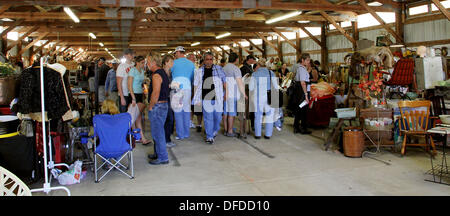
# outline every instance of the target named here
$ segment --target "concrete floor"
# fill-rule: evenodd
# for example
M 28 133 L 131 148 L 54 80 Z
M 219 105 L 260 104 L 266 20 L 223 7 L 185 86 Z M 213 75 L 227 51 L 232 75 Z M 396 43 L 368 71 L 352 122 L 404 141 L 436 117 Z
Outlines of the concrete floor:
M 134 151 L 135 179 L 129 179 L 118 171 L 114 171 L 99 183 L 94 183 L 94 174 L 88 170 L 87 175 L 80 184 L 67 186 L 73 196 L 102 196 L 181 195 L 193 196 L 202 195 L 222 196 L 233 195 L 257 196 L 262 195 L 289 196 L 293 195 L 308 196 L 343 195 L 385 195 L 389 196 L 406 195 L 441 195 L 446 196 L 450 195 L 450 186 L 437 184 L 424 181 L 428 176 L 424 174 L 430 167 L 429 155 L 420 149 L 409 148 L 405 157 L 400 157 L 398 153 L 392 153 L 386 150 L 371 157 L 385 161 L 392 165 L 387 165 L 377 160 L 369 158 L 349 158 L 337 152 L 322 150 L 323 140 L 318 138 L 325 135 L 325 130 L 315 130 L 313 135 L 301 135 L 292 133 L 292 118 L 286 118 L 284 130 L 280 132 L 275 130 L 272 139 L 268 140 L 263 139 L 257 141 L 251 136 L 245 141 L 235 138 L 229 138 L 219 134 L 214 145 L 209 145 L 204 142 L 201 134 L 191 130 L 191 138 L 184 141 L 174 141 L 178 145 L 169 151 L 170 163 L 169 165 L 152 166 L 147 163 L 147 153 L 153 151 L 153 147 L 138 144 Z M 50 191 L 51 196 L 66 196 L 65 190 Z M 59 186 L 57 180 L 52 180 L 52 186 Z M 40 188 L 43 184 L 35 184 L 30 188 Z M 47 195 L 44 193 L 33 193 L 33 195 Z

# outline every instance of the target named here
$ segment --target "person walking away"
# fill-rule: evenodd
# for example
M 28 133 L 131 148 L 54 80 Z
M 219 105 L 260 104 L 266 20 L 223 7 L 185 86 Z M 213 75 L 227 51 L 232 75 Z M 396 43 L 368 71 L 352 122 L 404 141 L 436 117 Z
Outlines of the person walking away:
M 106 98 L 115 102 L 116 102 L 116 106 L 118 107 L 117 103 L 118 99 L 118 92 L 116 78 L 116 72 L 119 64 L 117 64 L 119 63 L 115 61 L 112 63 L 112 67 L 108 72 L 105 82 L 105 96 Z
M 190 135 L 190 114 L 191 88 L 191 84 L 193 80 L 195 65 L 185 57 L 185 52 L 184 47 L 180 46 L 176 48 L 175 53 L 176 60 L 175 60 L 172 69 L 171 67 L 172 78 L 174 82 L 178 82 L 180 85 L 180 91 L 183 95 L 182 99 L 182 108 L 175 108 L 173 107 L 176 125 L 175 126 L 177 135 L 176 139 L 180 140 L 188 138 Z
M 299 99 L 296 104 L 296 109 L 294 121 L 294 133 L 309 134 L 312 132 L 308 130 L 307 119 L 308 105 L 306 105 L 301 108 L 298 106 L 305 100 L 309 105 L 310 91 L 310 75 L 307 69 L 310 63 L 310 55 L 307 53 L 303 53 L 299 60 L 300 65 L 299 65 L 295 79 L 296 91 L 296 95 L 298 95 Z M 301 129 L 299 126 L 299 121 L 301 121 Z
M 144 68 L 145 62 L 145 58 L 142 56 L 137 56 L 135 60 L 135 67 L 131 68 L 128 74 L 128 85 L 127 87 L 129 91 L 129 96 L 131 99 L 131 107 L 138 106 L 139 112 L 135 122 L 135 128 L 140 129 L 141 139 L 143 145 L 148 145 L 151 141 L 146 139 L 144 135 L 142 124 L 142 113 L 145 108 L 144 100 L 143 87 L 143 82 L 145 78 L 145 72 Z
M 274 90 L 279 89 L 275 74 L 270 70 L 266 67 L 266 63 L 265 59 L 260 59 L 256 64 L 255 72 L 253 74 L 249 86 L 250 91 L 253 91 L 252 99 L 253 99 L 255 115 L 255 139 L 260 139 L 262 132 L 262 124 L 265 123 L 265 134 L 264 138 L 269 140 L 272 135 L 273 129 L 275 108 L 271 107 L 269 104 L 278 99 L 275 97 L 270 98 L 273 101 L 269 101 L 268 94 L 271 94 L 271 91 L 276 91 Z M 263 123 L 263 114 L 265 114 L 265 118 Z
M 128 86 L 128 73 L 133 66 L 134 52 L 132 49 L 126 49 L 124 52 L 124 57 L 126 60 L 125 62 L 120 64 L 117 69 L 116 74 L 116 78 L 118 91 L 119 99 L 119 109 L 121 113 L 127 112 L 128 106 L 131 102 L 131 98 L 129 97 Z
M 227 89 L 227 99 L 225 102 L 225 110 L 224 115 L 226 116 L 227 126 L 229 128 L 225 128 L 225 135 L 229 137 L 235 137 L 236 135 L 233 130 L 234 119 L 237 115 L 238 109 L 237 103 L 241 96 L 242 97 L 247 98 L 245 91 L 245 87 L 242 80 L 241 72 L 237 65 L 239 62 L 239 56 L 235 53 L 231 53 L 228 58 L 229 62 L 223 69 L 225 73 L 226 77 Z M 243 110 L 239 110 L 245 112 L 245 106 Z
M 169 106 L 170 88 L 169 89 L 170 81 L 170 68 L 174 65 L 173 57 L 169 55 L 165 55 L 163 59 L 159 53 L 152 53 L 148 59 L 150 60 L 150 70 L 153 71 L 150 91 L 151 93 L 149 107 L 149 117 L 152 137 L 155 141 L 156 159 L 148 161 L 152 165 L 168 164 L 169 160 L 167 151 L 165 130 L 164 126 L 166 121 L 167 114 Z
M 200 69 L 200 71 L 194 79 L 194 97 L 192 103 L 198 106 L 202 106 L 204 124 L 206 136 L 206 143 L 213 144 L 215 140 L 214 140 L 220 129 L 220 123 L 222 119 L 223 104 L 226 99 L 226 80 L 224 70 L 218 65 L 214 65 L 214 57 L 212 53 L 208 52 L 203 55 L 204 65 Z
M 105 87 L 104 83 L 106 82 L 106 79 L 108 72 L 111 68 L 106 64 L 106 60 L 104 57 L 100 57 L 97 64 L 97 70 L 95 74 L 95 103 L 96 113 L 98 113 L 98 108 L 105 99 Z

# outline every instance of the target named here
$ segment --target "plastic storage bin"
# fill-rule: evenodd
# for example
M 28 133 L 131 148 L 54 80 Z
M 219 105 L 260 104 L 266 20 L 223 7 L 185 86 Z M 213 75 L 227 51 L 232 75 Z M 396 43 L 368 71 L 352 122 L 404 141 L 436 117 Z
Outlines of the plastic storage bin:
M 337 117 L 340 118 L 352 118 L 356 117 L 356 108 L 341 108 L 339 109 L 335 109 L 336 114 L 337 112 Z

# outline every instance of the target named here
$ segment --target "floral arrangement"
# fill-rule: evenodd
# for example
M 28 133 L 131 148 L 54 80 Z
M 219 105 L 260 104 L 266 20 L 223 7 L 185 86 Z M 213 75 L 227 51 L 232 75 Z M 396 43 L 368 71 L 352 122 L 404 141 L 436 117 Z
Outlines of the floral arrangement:
M 0 77 L 7 77 L 13 75 L 15 70 L 9 63 L 4 63 L 0 62 Z
M 362 91 L 366 100 L 372 100 L 372 95 L 373 95 L 378 98 L 379 98 L 382 93 L 382 89 L 383 83 L 382 73 L 378 73 L 378 68 L 375 68 L 373 72 L 372 73 L 374 77 L 374 79 L 373 80 L 369 80 L 369 74 L 365 74 L 360 81 L 359 87 Z M 381 104 L 384 104 L 384 101 L 382 101 Z

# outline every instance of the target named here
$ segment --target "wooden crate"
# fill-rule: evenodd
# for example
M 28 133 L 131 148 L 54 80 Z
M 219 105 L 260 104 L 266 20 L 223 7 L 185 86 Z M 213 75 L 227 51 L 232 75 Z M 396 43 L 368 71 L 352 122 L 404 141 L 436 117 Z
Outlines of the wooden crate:
M 369 118 L 388 118 L 393 119 L 393 109 L 389 108 L 370 108 L 366 109 L 361 109 L 360 112 L 360 122 L 363 127 L 365 132 L 370 139 L 377 144 L 380 138 L 380 145 L 394 145 L 393 134 L 393 129 L 385 130 L 369 130 L 366 128 L 364 128 L 364 119 Z M 369 146 L 374 144 L 366 137 L 365 144 Z

